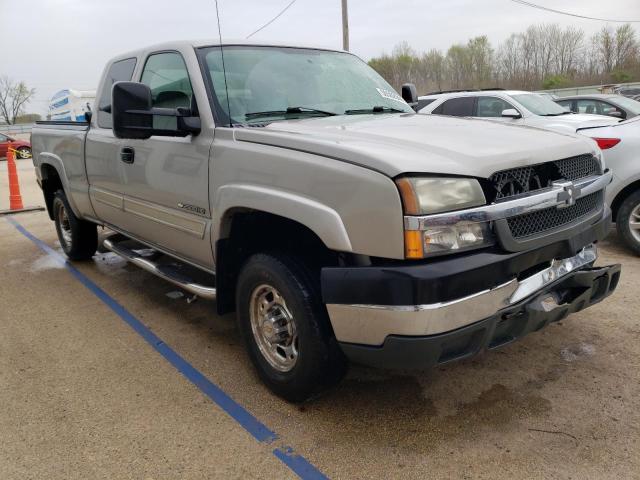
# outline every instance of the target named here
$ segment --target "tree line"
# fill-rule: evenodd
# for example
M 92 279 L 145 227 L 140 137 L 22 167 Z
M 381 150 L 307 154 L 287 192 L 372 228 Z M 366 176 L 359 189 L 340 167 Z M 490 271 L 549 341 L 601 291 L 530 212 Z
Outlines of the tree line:
M 604 27 L 597 33 L 588 38 L 580 28 L 570 27 L 563 28 L 557 24 L 542 24 L 531 26 L 521 33 L 513 33 L 495 49 L 485 35 L 470 39 L 466 44 L 453 44 L 446 52 L 436 49 L 418 52 L 406 42 L 402 42 L 395 47 L 390 55 L 384 54 L 369 61 L 369 65 L 379 72 L 393 87 L 399 89 L 403 83 L 410 82 L 416 84 L 419 94 L 443 90 L 499 87 L 513 89 L 535 90 L 610 83 L 621 83 L 640 80 L 640 44 L 637 33 L 629 23 L 614 29 L 608 26 Z

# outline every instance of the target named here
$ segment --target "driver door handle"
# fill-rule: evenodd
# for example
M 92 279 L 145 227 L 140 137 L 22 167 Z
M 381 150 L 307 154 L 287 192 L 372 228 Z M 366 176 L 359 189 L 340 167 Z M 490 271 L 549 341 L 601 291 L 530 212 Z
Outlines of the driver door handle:
M 129 164 L 133 164 L 134 162 L 135 156 L 135 152 L 134 148 L 130 147 L 123 147 L 120 152 L 120 157 L 122 162 Z

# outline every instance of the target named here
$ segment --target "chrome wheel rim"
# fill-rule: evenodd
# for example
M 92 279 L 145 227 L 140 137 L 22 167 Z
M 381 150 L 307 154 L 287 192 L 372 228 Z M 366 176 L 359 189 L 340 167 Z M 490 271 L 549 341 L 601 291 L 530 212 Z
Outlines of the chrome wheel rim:
M 281 372 L 289 372 L 295 365 L 298 358 L 298 339 L 295 322 L 293 316 L 288 308 L 284 299 L 278 290 L 268 284 L 262 284 L 254 289 L 250 301 L 250 318 L 252 333 L 261 354 L 273 368 Z
M 31 157 L 29 150 L 25 149 L 20 149 L 19 151 L 18 149 L 18 154 L 21 159 L 27 159 Z
M 640 242 L 640 204 L 637 204 L 631 212 L 629 219 L 629 223 L 630 231 L 632 235 L 637 242 Z
M 71 227 L 66 209 L 61 202 L 58 206 L 57 218 L 61 236 L 66 248 L 70 248 L 72 244 L 72 238 Z

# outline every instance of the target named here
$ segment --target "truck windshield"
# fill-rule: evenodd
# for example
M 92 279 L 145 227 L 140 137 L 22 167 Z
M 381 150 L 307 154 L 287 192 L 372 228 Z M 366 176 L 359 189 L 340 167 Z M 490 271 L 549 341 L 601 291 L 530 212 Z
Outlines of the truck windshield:
M 348 53 L 298 48 L 254 46 L 224 46 L 224 65 L 226 69 L 226 86 L 221 48 L 217 46 L 200 49 L 204 64 L 214 95 L 214 107 L 224 123 L 242 124 L 261 123 L 291 119 L 350 114 L 404 112 L 413 113 L 412 109 L 384 79 L 359 58 Z

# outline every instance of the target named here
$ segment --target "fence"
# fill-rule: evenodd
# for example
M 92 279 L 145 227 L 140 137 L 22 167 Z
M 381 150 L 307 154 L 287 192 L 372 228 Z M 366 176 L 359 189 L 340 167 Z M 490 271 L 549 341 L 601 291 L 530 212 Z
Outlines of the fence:
M 611 91 L 605 92 L 602 90 L 605 85 L 595 85 L 591 86 L 575 87 L 544 90 L 539 92 L 555 94 L 560 97 L 589 94 L 606 93 L 612 93 Z M 640 82 L 632 83 L 616 84 L 615 87 L 630 88 L 640 88 Z M 614 85 L 606 85 L 606 87 L 611 87 Z
M 32 127 L 33 129 L 34 124 L 26 124 L 8 125 L 4 125 L 0 124 L 0 133 L 9 134 L 27 134 L 31 133 Z

